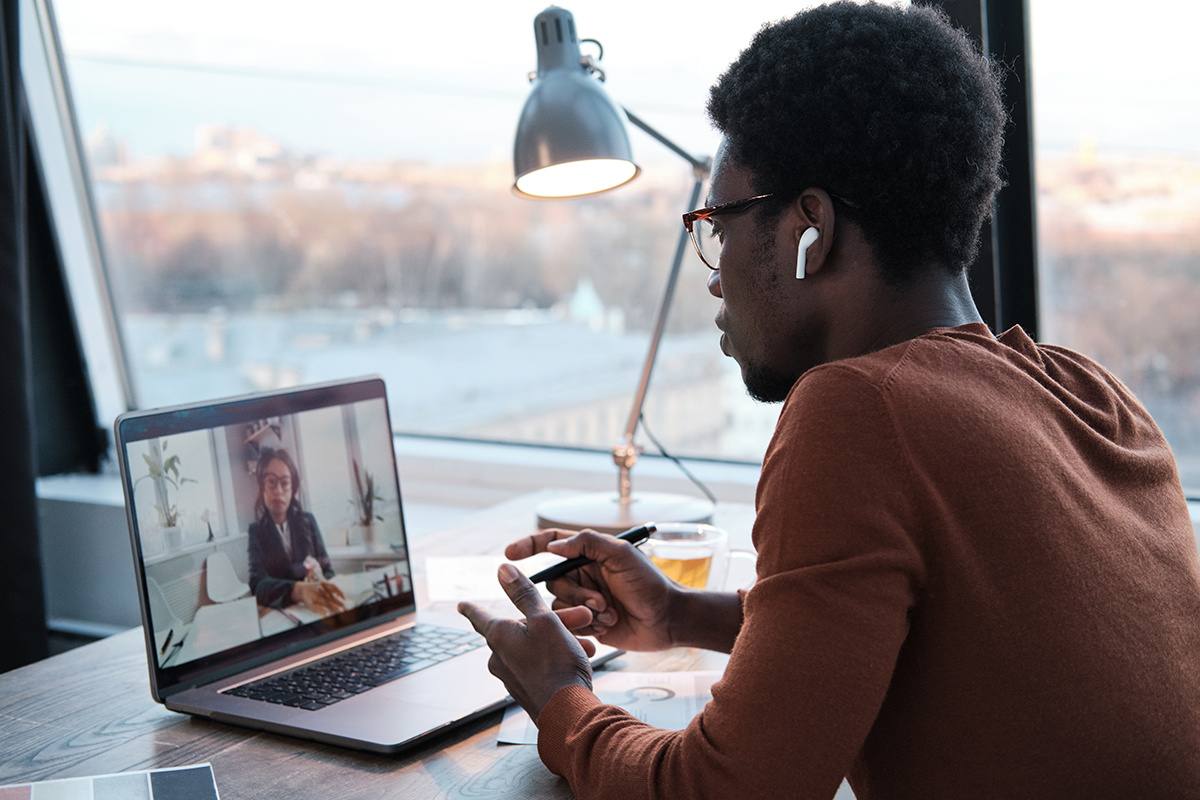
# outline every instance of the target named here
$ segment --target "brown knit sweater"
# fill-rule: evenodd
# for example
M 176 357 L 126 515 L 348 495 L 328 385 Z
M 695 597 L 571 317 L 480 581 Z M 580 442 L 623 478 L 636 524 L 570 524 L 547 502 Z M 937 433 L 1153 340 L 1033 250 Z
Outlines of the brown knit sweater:
M 764 461 L 754 531 L 760 579 L 744 599 L 744 619 L 725 674 L 704 711 L 683 731 L 655 730 L 577 686 L 560 690 L 539 716 L 539 755 L 552 771 L 566 777 L 579 798 L 829 798 L 846 775 L 859 798 L 1062 798 L 1200 797 L 1200 561 L 1172 454 L 1147 412 L 1114 377 L 1075 352 L 1034 343 L 1017 327 L 996 340 L 982 323 L 940 330 L 879 352 L 809 370 L 793 388 Z

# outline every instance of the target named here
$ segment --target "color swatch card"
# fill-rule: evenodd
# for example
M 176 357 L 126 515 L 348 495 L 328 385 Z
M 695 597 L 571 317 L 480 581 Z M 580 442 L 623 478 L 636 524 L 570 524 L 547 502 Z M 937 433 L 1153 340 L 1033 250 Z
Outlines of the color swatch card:
M 0 786 L 0 800 L 220 800 L 210 764 L 98 776 L 52 780 L 29 784 Z

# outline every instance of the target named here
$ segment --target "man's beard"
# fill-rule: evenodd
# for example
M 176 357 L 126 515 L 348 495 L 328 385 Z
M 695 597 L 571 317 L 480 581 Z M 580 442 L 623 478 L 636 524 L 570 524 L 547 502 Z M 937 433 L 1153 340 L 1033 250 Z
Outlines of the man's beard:
M 742 378 L 748 394 L 755 400 L 765 403 L 775 403 L 784 402 L 795 382 L 795 378 L 763 366 L 757 365 L 749 365 L 742 369 Z

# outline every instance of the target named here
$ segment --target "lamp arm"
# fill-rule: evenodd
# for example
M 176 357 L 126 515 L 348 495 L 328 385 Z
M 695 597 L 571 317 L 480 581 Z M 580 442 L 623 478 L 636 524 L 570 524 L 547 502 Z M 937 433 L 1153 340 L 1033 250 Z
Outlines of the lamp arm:
M 632 443 L 640 417 L 643 404 L 656 358 L 659 345 L 665 331 L 666 323 L 676 286 L 679 272 L 688 241 L 687 231 L 681 228 L 681 234 L 677 244 L 672 264 L 659 305 L 654 329 L 631 412 L 628 418 L 624 434 L 624 443 Z M 696 207 L 703 182 L 699 179 L 694 182 L 691 198 L 690 207 Z
M 641 452 L 634 443 L 634 438 L 641 414 L 661 339 L 665 331 L 667 318 L 673 299 L 679 273 L 688 242 L 688 232 L 681 227 L 676 249 L 658 310 L 654 329 L 633 404 L 623 437 L 614 444 L 612 451 L 613 458 L 619 470 L 618 487 L 619 502 L 626 504 L 631 503 L 631 487 L 630 470 Z M 688 208 L 695 208 L 698 204 L 702 186 L 710 170 L 710 163 L 707 159 L 699 160 L 689 155 L 638 118 L 626 111 L 631 121 L 673 151 L 681 155 L 692 164 L 695 178 Z
M 631 123 L 689 162 L 696 173 L 698 180 L 702 181 L 707 177 L 711 167 L 711 163 L 708 158 L 698 159 L 680 147 L 633 113 L 627 108 L 621 107 Z M 690 209 L 695 207 L 698 200 L 698 195 L 693 198 Z

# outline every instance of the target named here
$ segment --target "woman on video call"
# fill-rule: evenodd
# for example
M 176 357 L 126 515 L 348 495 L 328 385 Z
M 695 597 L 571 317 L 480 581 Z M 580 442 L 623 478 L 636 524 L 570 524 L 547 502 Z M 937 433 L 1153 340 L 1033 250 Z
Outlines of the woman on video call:
M 299 603 L 322 615 L 345 611 L 345 597 L 340 588 L 326 580 L 334 574 L 320 531 L 312 514 L 302 510 L 298 496 L 300 479 L 297 467 L 286 450 L 266 448 L 261 452 L 256 473 L 258 488 L 254 510 L 257 521 L 249 525 L 249 561 L 250 585 L 259 605 L 278 608 Z

